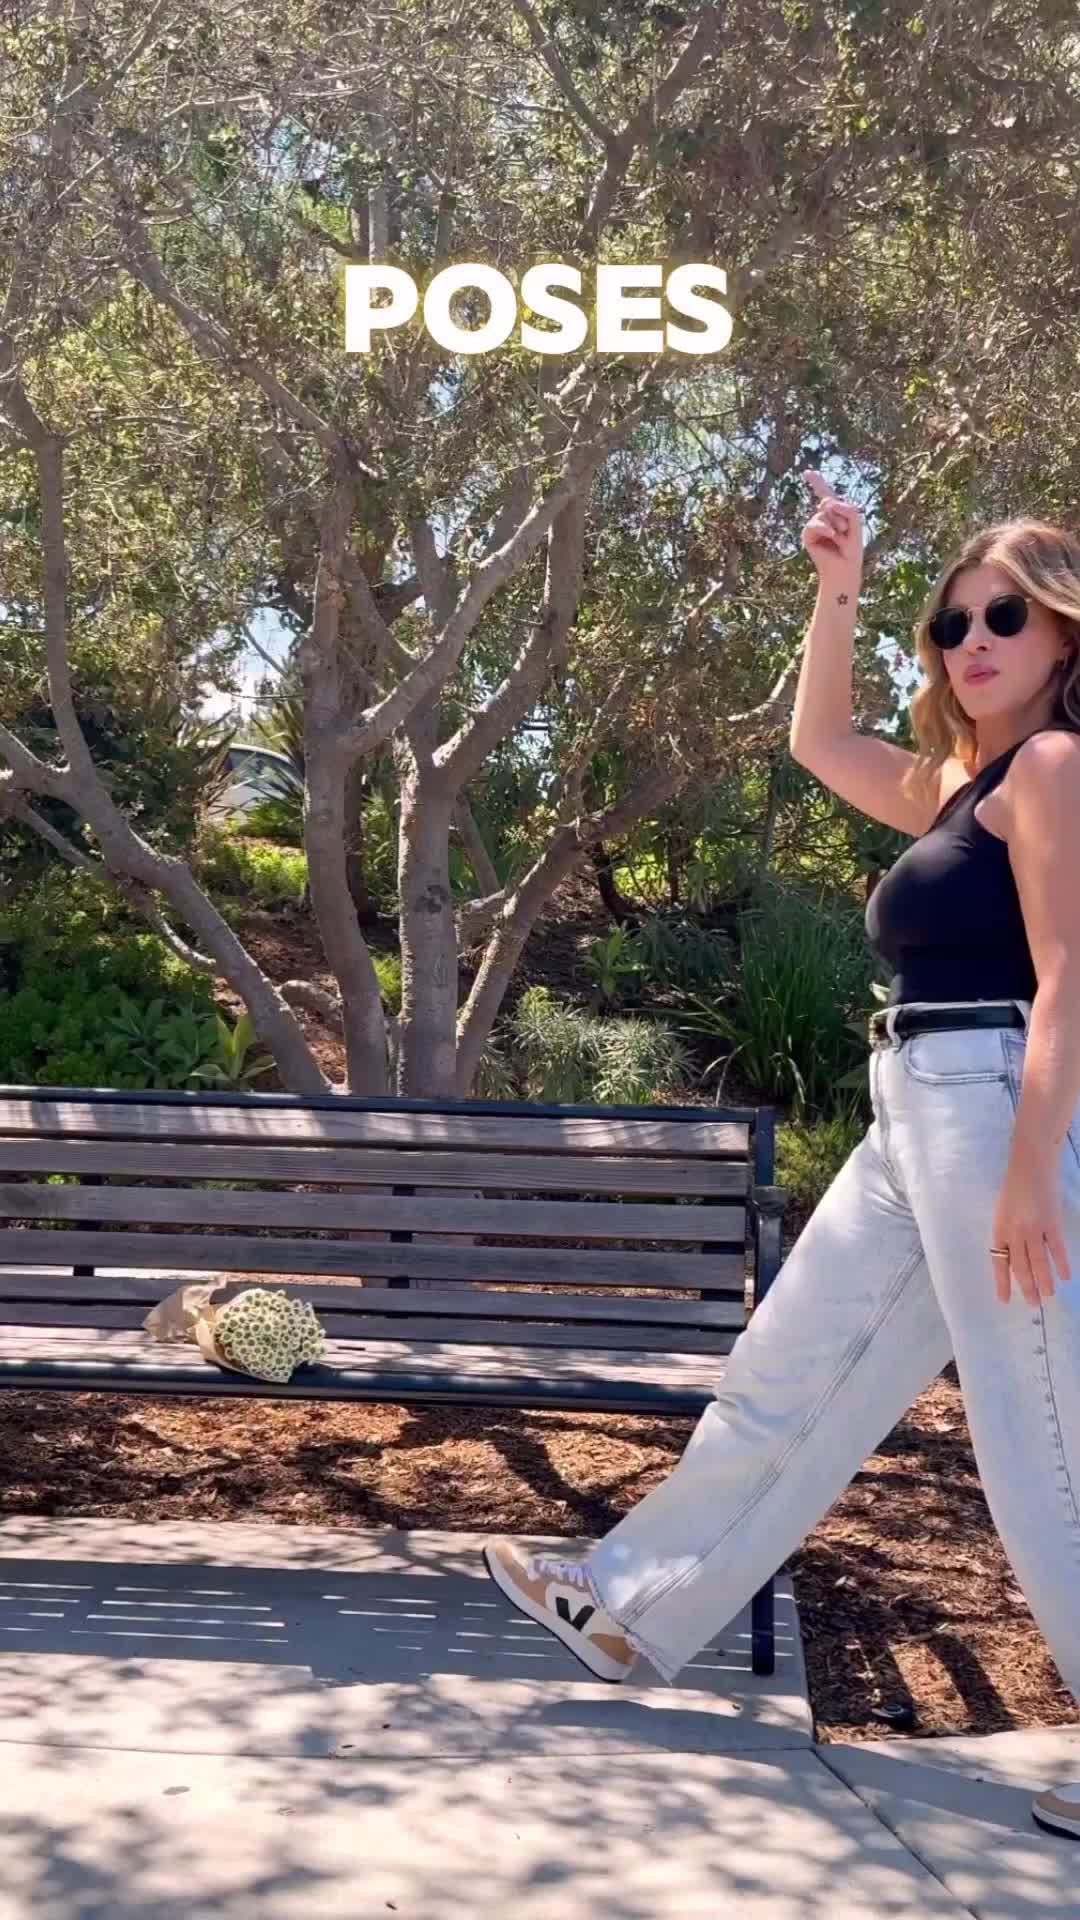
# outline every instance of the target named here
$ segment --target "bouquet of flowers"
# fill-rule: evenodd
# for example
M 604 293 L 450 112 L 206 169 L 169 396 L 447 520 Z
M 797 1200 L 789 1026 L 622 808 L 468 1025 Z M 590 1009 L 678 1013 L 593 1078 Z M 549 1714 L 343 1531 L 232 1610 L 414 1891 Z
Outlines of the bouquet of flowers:
M 159 1341 L 187 1340 L 197 1344 L 208 1359 L 226 1367 L 270 1381 L 288 1382 L 297 1366 L 319 1360 L 325 1348 L 325 1334 L 309 1301 L 261 1288 L 246 1288 L 227 1301 L 213 1301 L 212 1296 L 230 1283 L 188 1284 L 158 1303 L 143 1320 L 144 1329 Z

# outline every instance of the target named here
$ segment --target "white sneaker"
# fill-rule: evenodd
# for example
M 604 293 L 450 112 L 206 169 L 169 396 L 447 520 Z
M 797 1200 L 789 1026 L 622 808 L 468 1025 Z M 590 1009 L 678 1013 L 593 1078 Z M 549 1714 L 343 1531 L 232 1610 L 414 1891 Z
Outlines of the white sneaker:
M 510 1539 L 497 1539 L 484 1546 L 483 1553 L 489 1573 L 504 1594 L 524 1615 L 553 1632 L 596 1677 L 615 1682 L 625 1679 L 637 1664 L 640 1655 L 629 1645 L 618 1623 L 598 1605 L 589 1587 L 584 1564 L 521 1552 Z
M 1036 1821 L 1042 1826 L 1053 1832 L 1080 1839 L 1080 1789 L 1073 1788 L 1074 1798 L 1067 1799 L 1052 1791 L 1041 1794 L 1033 1801 L 1031 1810 Z

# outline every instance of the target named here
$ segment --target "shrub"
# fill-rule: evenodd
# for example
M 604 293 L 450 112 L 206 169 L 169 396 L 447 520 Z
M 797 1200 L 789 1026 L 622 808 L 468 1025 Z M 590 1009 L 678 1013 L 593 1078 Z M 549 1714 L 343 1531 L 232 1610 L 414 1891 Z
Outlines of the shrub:
M 472 1097 L 479 1099 L 513 1101 L 521 1097 L 518 1074 L 510 1055 L 492 1038 L 482 1053 L 473 1079 Z
M 157 936 L 129 914 L 111 886 L 93 873 L 51 869 L 27 892 L 0 912 L 0 1078 L 14 1084 L 141 1088 L 216 1084 L 242 1085 L 271 1065 L 267 1056 L 248 1060 L 253 1038 L 246 1015 L 232 1027 L 215 1011 L 213 979 L 185 965 Z
M 244 816 L 245 832 L 251 836 L 270 840 L 278 843 L 300 848 L 304 846 L 303 795 L 291 799 L 267 799 L 249 807 Z
M 0 908 L 0 991 L 15 992 L 26 985 L 54 993 L 72 987 L 89 994 L 111 985 L 133 993 L 163 991 L 185 992 L 212 1003 L 213 986 L 204 974 L 187 966 L 169 947 L 126 908 L 112 885 L 87 871 L 53 868 L 42 874 L 34 886 Z
M 688 1051 L 670 1027 L 658 1021 L 627 1017 L 601 1023 L 599 1070 L 595 1078 L 593 1098 L 599 1103 L 615 1105 L 651 1104 L 687 1081 L 691 1071 Z
M 520 1062 L 526 1087 L 526 1097 L 548 1103 L 588 1103 L 600 1060 L 598 1040 L 599 1020 L 555 999 L 549 989 L 536 985 L 522 994 L 509 1021 L 513 1048 Z
M 373 953 L 373 963 L 378 978 L 380 989 L 391 1014 L 400 1013 L 402 1002 L 402 965 L 400 952 Z
M 520 1064 L 526 1098 L 554 1104 L 651 1104 L 676 1087 L 688 1071 L 688 1056 L 677 1036 L 663 1023 L 631 1018 L 601 1019 L 555 999 L 547 988 L 536 986 L 523 993 L 509 1021 L 512 1051 Z
M 199 878 L 208 891 L 215 890 L 269 908 L 289 902 L 299 903 L 303 896 L 307 874 L 306 854 L 270 843 L 257 841 L 208 824 L 202 831 L 197 859 Z
M 78 979 L 73 983 L 50 982 L 0 997 L 0 1078 L 10 1084 L 131 1088 L 184 1088 L 208 1085 L 243 1086 L 274 1066 L 269 1054 L 247 1058 L 255 1038 L 249 1014 L 243 1014 L 233 1027 L 208 1003 L 191 995 L 136 999 L 113 984 L 88 993 Z
M 638 971 L 642 981 L 655 991 L 682 994 L 708 990 L 731 980 L 736 962 L 732 942 L 726 937 L 702 927 L 682 916 L 670 917 L 658 914 L 645 922 L 634 934 L 631 951 L 638 963 Z
M 867 1123 L 857 1101 L 851 1101 L 828 1117 L 814 1122 L 791 1122 L 777 1126 L 775 1182 L 787 1189 L 795 1206 L 808 1214 L 814 1210 L 867 1129 Z
M 793 1100 L 795 1116 L 831 1105 L 841 1078 L 857 1064 L 851 1009 L 870 1003 L 874 962 L 860 920 L 847 908 L 768 885 L 755 905 L 740 914 L 740 964 L 729 992 L 691 995 L 681 1021 L 685 1027 L 731 1043 L 725 1054 L 710 1062 L 706 1074 L 721 1061 L 738 1056 L 745 1079 L 767 1100 Z
M 618 997 L 622 982 L 636 978 L 641 969 L 641 962 L 627 925 L 616 925 L 606 937 L 593 939 L 584 955 L 583 964 L 585 970 L 594 982 L 598 1002 L 613 1001 Z

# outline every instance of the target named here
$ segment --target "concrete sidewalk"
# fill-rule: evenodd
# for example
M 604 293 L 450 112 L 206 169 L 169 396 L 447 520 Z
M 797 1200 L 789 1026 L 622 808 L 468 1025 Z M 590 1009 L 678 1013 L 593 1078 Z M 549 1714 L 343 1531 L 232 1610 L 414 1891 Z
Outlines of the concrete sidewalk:
M 863 1920 L 866 1916 L 1080 1920 L 1080 1847 L 1035 1828 L 1028 1802 L 1044 1785 L 1080 1779 L 1080 1729 L 968 1740 L 815 1747 L 791 1585 L 778 1580 L 778 1662 L 774 1676 L 752 1675 L 748 1608 L 669 1688 L 647 1668 L 633 1688 L 595 1682 L 553 1638 L 514 1612 L 483 1571 L 480 1534 L 343 1532 L 263 1525 L 14 1518 L 0 1524 L 0 1920 L 204 1920 L 323 1920 L 399 1914 L 413 1920 L 470 1920 L 491 1909 L 524 1920 L 663 1920 L 736 1911 L 742 1920 Z M 559 1542 L 569 1558 L 587 1544 Z

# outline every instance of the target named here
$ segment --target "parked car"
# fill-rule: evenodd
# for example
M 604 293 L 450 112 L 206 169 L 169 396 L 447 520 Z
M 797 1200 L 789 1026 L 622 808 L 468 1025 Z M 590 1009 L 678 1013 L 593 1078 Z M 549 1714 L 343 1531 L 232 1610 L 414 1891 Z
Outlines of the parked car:
M 227 784 L 207 808 L 209 816 L 219 818 L 245 814 L 264 801 L 285 798 L 302 793 L 303 783 L 288 756 L 276 750 L 260 746 L 234 745 L 228 750 L 223 763 L 228 777 Z

